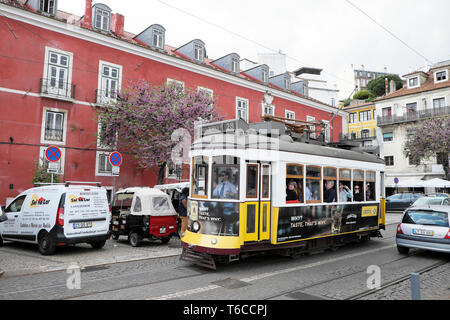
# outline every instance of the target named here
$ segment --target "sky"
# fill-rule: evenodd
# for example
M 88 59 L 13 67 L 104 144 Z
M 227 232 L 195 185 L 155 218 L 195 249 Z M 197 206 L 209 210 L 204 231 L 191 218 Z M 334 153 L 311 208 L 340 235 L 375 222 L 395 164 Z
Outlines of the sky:
M 366 70 L 383 72 L 386 66 L 388 72 L 403 75 L 428 64 L 450 59 L 450 15 L 450 0 L 376 0 L 228 0 L 224 1 L 210 0 L 94 0 L 94 3 L 103 3 L 110 7 L 113 13 L 119 13 L 125 16 L 125 31 L 137 34 L 156 22 L 166 28 L 166 44 L 179 47 L 194 39 L 201 39 L 205 44 L 208 57 L 214 60 L 235 51 L 242 58 L 257 61 L 257 53 L 271 53 L 280 51 L 287 55 L 287 70 L 292 71 L 304 66 L 323 69 L 322 75 L 331 88 L 335 83 L 340 90 L 339 99 L 348 98 L 353 88 L 349 79 L 351 64 L 358 70 L 363 64 Z M 80 16 L 84 14 L 85 0 L 59 0 L 58 9 Z M 389 30 L 397 39 L 385 30 Z

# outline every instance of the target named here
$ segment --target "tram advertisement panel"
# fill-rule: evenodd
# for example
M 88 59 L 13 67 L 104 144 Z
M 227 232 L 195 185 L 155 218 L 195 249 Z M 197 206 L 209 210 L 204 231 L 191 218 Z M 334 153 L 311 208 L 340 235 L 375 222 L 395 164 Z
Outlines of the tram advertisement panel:
M 192 201 L 191 199 L 188 203 L 188 212 L 189 224 L 196 220 L 201 224 L 198 233 L 203 234 L 222 236 L 239 236 L 239 202 L 226 202 L 204 201 Z
M 344 205 L 325 205 L 313 206 L 283 207 L 279 208 L 279 213 L 277 237 L 277 241 L 280 242 L 303 239 L 318 237 L 370 229 L 378 227 L 378 214 L 380 209 L 378 204 L 346 204 Z

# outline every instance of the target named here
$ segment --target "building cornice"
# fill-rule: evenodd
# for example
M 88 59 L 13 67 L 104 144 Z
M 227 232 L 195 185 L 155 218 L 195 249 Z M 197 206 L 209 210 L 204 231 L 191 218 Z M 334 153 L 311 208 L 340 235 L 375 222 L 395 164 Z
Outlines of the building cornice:
M 158 52 L 124 40 L 118 39 L 87 29 L 61 21 L 19 8 L 0 3 L 0 9 L 1 15 L 11 19 L 16 20 L 38 27 L 79 39 L 108 47 L 172 66 L 188 71 L 250 89 L 264 93 L 270 90 L 274 96 L 321 110 L 326 112 L 335 113 L 339 109 L 329 105 L 309 100 L 256 83 L 250 80 L 240 78 L 212 68 L 207 66 L 194 63 L 181 58 Z

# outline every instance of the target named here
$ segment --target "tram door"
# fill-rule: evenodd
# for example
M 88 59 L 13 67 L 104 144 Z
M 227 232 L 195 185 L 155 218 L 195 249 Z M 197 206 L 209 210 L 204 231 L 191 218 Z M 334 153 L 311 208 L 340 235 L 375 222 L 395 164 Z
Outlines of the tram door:
M 244 242 L 259 241 L 270 240 L 271 204 L 271 167 L 270 163 L 256 163 L 247 162 L 246 183 L 246 192 L 245 213 L 241 220 L 244 225 Z

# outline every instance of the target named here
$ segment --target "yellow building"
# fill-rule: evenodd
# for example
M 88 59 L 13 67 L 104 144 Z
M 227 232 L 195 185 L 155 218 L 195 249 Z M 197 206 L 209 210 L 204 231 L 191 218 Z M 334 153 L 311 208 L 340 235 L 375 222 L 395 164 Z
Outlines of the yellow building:
M 377 123 L 375 113 L 375 104 L 371 102 L 367 103 L 359 104 L 355 105 L 351 105 L 343 108 L 343 110 L 349 113 L 347 124 L 346 136 L 347 140 L 357 141 L 362 142 L 361 145 L 369 147 L 374 145 L 374 140 L 376 140 L 376 133 Z

